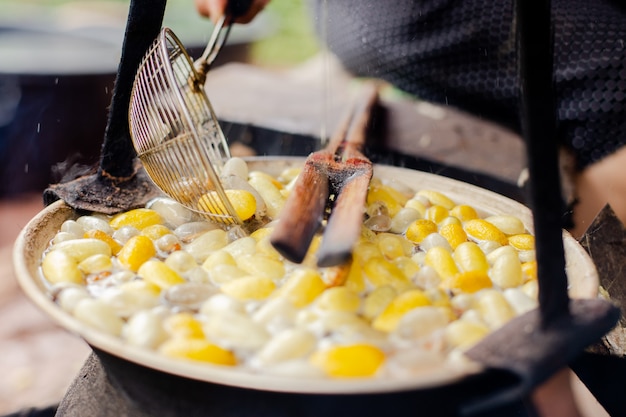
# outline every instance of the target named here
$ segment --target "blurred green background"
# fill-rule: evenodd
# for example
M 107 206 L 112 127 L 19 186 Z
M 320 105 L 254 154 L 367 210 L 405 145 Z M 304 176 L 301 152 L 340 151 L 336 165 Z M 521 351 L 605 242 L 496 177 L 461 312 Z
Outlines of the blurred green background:
M 319 46 L 313 30 L 313 23 L 305 0 L 272 0 L 262 13 L 249 25 L 237 25 L 233 28 L 230 41 L 235 42 L 244 41 L 249 44 L 248 59 L 256 65 L 278 67 L 293 66 L 306 60 L 319 52 Z M 0 22 L 22 22 L 38 14 L 44 15 L 51 21 L 55 19 L 66 19 L 70 15 L 69 11 L 88 11 L 92 13 L 102 13 L 101 23 L 112 17 L 125 20 L 130 0 L 0 0 Z M 168 0 L 164 25 L 172 28 L 185 44 L 204 42 L 208 39 L 212 25 L 208 19 L 202 17 L 196 12 L 193 0 Z

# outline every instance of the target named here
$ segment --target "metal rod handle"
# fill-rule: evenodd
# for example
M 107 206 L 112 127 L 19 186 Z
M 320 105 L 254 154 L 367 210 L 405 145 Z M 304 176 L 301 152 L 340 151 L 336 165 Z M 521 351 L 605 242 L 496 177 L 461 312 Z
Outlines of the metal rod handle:
M 542 327 L 547 328 L 559 318 L 569 314 L 569 301 L 562 232 L 564 224 L 563 219 L 565 208 L 561 187 L 558 158 L 558 146 L 556 138 L 556 111 L 553 72 L 553 38 L 550 0 L 516 0 L 516 19 L 519 42 L 519 57 L 521 100 L 522 131 L 526 141 L 529 176 L 529 202 L 533 213 L 536 242 L 536 254 L 538 269 L 539 299 Z

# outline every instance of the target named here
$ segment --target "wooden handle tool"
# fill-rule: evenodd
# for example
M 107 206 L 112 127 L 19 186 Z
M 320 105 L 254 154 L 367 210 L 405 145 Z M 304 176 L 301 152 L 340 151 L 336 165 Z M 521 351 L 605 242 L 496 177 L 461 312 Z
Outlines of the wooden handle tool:
M 356 100 L 356 104 L 334 135 L 325 149 L 313 153 L 307 158 L 302 172 L 281 213 L 279 222 L 273 232 L 270 240 L 273 246 L 288 260 L 299 263 L 304 260 L 312 240 L 322 224 L 330 196 L 334 195 L 334 201 L 318 254 L 318 266 L 332 266 L 341 264 L 350 259 L 353 247 L 360 234 L 367 191 L 372 175 L 372 164 L 361 152 L 365 140 L 367 127 L 372 109 L 378 98 L 378 85 L 366 83 Z

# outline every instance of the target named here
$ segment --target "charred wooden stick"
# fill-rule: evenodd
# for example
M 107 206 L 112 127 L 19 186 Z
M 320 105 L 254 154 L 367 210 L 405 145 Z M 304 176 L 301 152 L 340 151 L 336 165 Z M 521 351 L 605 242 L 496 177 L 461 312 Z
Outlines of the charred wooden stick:
M 370 118 L 372 109 L 378 99 L 378 92 L 377 87 L 368 85 L 362 94 L 362 98 L 358 102 L 359 106 L 351 123 L 341 150 L 341 160 L 339 164 L 339 172 L 334 172 L 335 178 L 341 179 L 336 190 L 336 201 L 334 205 L 317 254 L 318 265 L 324 267 L 342 264 L 350 260 L 353 248 L 360 235 L 363 221 L 363 209 L 365 205 L 369 184 L 373 174 L 372 162 L 361 153 L 365 142 L 367 128 Z
M 311 154 L 307 159 L 303 170 L 281 213 L 280 220 L 273 232 L 270 240 L 273 246 L 288 260 L 298 263 L 303 261 L 312 240 L 320 226 L 331 194 L 337 197 L 322 241 L 321 252 L 322 257 L 318 257 L 318 263 L 322 266 L 330 266 L 342 263 L 349 259 L 355 242 L 359 237 L 368 185 L 372 175 L 371 162 L 360 153 L 365 140 L 365 133 L 372 107 L 377 100 L 378 87 L 367 85 L 357 101 L 358 107 L 350 112 L 325 149 Z M 336 216 L 338 220 L 331 220 Z
M 326 151 L 324 154 L 312 154 L 306 161 L 303 169 L 282 211 L 281 217 L 271 236 L 271 242 L 277 251 L 290 261 L 298 263 L 302 262 L 314 236 L 321 224 L 329 193 L 329 185 L 328 174 L 318 167 L 327 163 Z
M 339 265 L 350 260 L 353 248 L 360 235 L 363 222 L 363 209 L 366 199 L 369 185 L 373 172 L 372 164 L 365 158 L 352 158 L 347 160 L 345 164 L 349 164 L 354 171 L 348 178 L 344 180 L 328 221 L 317 255 L 318 265 L 323 267 Z M 342 171 L 342 175 L 347 174 Z

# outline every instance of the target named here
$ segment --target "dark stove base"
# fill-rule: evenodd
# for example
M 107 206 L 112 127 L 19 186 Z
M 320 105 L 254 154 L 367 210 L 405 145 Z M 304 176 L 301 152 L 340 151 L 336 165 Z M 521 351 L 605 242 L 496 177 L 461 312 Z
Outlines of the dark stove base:
M 88 359 L 59 406 L 56 417 L 89 417 L 173 417 L 177 416 L 194 417 L 352 417 L 378 417 L 391 414 L 399 416 L 470 416 L 462 411 L 471 401 L 515 382 L 503 375 L 483 375 L 441 388 L 385 394 L 355 395 L 309 395 L 256 391 L 201 382 L 166 374 L 121 360 L 106 353 L 95 351 Z M 525 399 L 520 398 L 513 402 L 479 414 L 471 414 L 477 417 L 515 416 L 524 417 L 537 415 Z
M 56 413 L 57 409 L 57 405 L 52 405 L 47 407 L 41 408 L 30 408 L 6 415 L 2 417 L 54 417 Z

